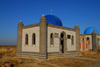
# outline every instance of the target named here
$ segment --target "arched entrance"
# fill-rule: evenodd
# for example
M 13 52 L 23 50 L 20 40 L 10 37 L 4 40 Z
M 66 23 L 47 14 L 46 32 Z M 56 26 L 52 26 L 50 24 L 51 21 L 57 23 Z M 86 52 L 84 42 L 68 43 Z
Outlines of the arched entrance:
M 60 35 L 60 53 L 66 53 L 67 49 L 66 44 L 66 36 L 65 32 L 62 32 Z
M 60 36 L 61 37 L 60 40 L 60 45 L 61 47 L 60 46 L 61 50 L 60 48 L 61 53 L 64 53 L 64 34 L 62 32 Z

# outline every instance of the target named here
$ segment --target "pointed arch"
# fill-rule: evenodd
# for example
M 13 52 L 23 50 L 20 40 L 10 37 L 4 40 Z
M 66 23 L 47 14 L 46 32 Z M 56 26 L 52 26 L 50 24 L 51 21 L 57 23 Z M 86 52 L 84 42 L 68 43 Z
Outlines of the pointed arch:
M 65 34 L 63 35 L 66 36 L 66 34 L 63 30 L 60 34 L 61 37 L 61 34 Z
M 28 45 L 28 34 L 26 34 L 25 37 L 25 44 Z
M 36 36 L 34 32 L 32 35 L 32 45 L 35 45 L 36 43 Z

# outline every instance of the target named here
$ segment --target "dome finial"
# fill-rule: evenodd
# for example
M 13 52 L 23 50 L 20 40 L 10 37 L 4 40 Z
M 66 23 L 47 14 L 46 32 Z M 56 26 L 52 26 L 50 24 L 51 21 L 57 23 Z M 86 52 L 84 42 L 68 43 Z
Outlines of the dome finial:
M 44 11 L 43 14 L 42 16 L 44 16 Z
M 22 19 L 19 20 L 22 21 Z
M 51 16 L 52 14 L 52 7 L 51 9 Z
M 92 27 L 92 23 L 90 23 L 90 27 Z

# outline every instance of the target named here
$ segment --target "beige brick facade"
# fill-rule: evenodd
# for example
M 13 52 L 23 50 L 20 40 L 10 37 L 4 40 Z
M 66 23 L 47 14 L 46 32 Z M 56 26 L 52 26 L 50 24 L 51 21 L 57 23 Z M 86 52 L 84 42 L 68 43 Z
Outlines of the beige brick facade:
M 37 27 L 26 28 L 22 30 L 22 51 L 31 52 L 39 52 L 39 45 L 40 41 L 39 40 L 40 36 L 39 33 L 40 27 L 39 26 Z M 34 46 L 32 43 L 32 34 L 35 33 L 36 37 L 36 44 Z M 28 34 L 28 45 L 25 44 L 25 35 Z
M 66 33 L 66 35 L 71 35 L 71 36 L 74 36 L 74 44 L 73 45 L 71 44 L 71 39 L 68 39 L 66 40 L 67 51 L 76 51 L 76 39 L 75 38 L 77 37 L 75 35 L 76 35 L 76 32 L 75 31 L 65 30 L 66 29 L 54 28 L 54 27 L 48 27 L 48 38 L 47 39 L 48 39 L 48 42 L 47 43 L 48 43 L 48 52 L 59 52 L 59 44 L 60 42 L 59 42 L 59 39 L 60 39 L 60 33 L 64 31 Z M 50 35 L 51 33 L 55 34 L 55 33 L 58 33 L 58 38 L 54 38 L 54 46 L 50 46 Z M 67 36 L 66 37 L 67 38 Z M 68 40 L 68 41 L 67 41 Z

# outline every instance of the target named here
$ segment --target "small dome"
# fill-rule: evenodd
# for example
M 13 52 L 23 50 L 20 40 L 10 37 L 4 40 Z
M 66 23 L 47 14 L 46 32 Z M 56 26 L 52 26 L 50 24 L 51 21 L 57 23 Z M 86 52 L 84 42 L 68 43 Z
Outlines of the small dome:
M 85 29 L 84 34 L 92 34 L 93 30 L 95 30 L 98 35 L 99 33 L 99 32 L 96 28 L 92 27 L 89 27 Z
M 57 17 L 53 15 L 46 15 L 45 18 L 47 19 L 47 23 L 55 25 L 62 26 L 62 24 L 61 20 Z

